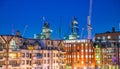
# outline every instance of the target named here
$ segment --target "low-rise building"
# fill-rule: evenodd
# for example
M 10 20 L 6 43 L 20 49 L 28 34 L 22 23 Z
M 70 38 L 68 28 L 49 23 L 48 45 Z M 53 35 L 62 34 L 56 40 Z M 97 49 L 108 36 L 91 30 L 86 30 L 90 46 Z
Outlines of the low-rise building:
M 100 61 L 101 67 L 102 68 L 110 68 L 119 69 L 120 68 L 120 32 L 119 31 L 115 31 L 115 29 L 113 26 L 112 31 L 113 32 L 106 31 L 108 32 L 96 34 L 95 37 L 95 43 L 97 43 L 97 44 L 100 49 L 100 53 L 101 53 L 99 58 L 100 58 L 101 63 Z M 119 65 L 119 68 L 118 67 Z
M 65 67 L 65 62 L 64 64 L 65 57 L 63 57 L 65 52 L 64 48 L 63 50 L 64 45 L 62 41 L 60 40 L 48 40 L 34 39 L 24 38 L 19 36 L 7 35 L 0 35 L 0 69 L 61 69 L 59 68 L 64 69 Z M 62 62 L 59 62 L 60 61 Z
M 66 68 L 69 69 L 89 69 L 87 68 L 91 69 L 94 69 L 94 64 L 95 66 L 94 59 L 94 53 L 93 44 L 91 40 L 85 39 L 80 39 L 78 40 L 66 40 L 64 41 L 66 53 Z

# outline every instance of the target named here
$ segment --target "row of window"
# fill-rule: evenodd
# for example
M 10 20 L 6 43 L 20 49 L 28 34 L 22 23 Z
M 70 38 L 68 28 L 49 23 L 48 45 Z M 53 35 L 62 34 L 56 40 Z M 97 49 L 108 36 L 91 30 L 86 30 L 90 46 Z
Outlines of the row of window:
M 80 47 L 87 46 L 91 46 L 91 44 L 89 43 L 83 43 L 85 44 L 81 43 L 83 44 L 65 44 L 66 47 L 68 47 L 75 46 L 73 47 L 79 46 L 77 47 L 82 46 Z
M 107 39 L 111 39 L 111 36 L 109 34 L 106 38 L 106 36 L 99 37 L 98 35 L 97 39 L 103 39 L 103 40 Z M 120 35 L 119 34 L 118 39 L 120 39 Z
M 32 58 L 32 53 L 22 53 L 22 57 L 26 57 L 24 56 L 31 58 Z M 44 52 L 43 57 L 50 57 L 51 54 L 49 53 L 45 53 Z M 42 54 L 40 53 L 35 53 L 34 57 L 35 56 L 42 56 Z M 57 53 L 53 53 L 53 57 L 58 57 L 58 54 Z
M 35 57 L 42 58 L 42 54 L 40 53 L 36 53 L 35 52 L 33 57 L 32 55 L 34 54 L 31 53 L 22 53 L 22 57 L 26 57 L 30 58 Z
M 70 49 L 66 49 L 66 51 L 70 52 L 68 51 L 80 52 L 93 52 L 93 50 L 89 49 L 90 50 L 86 49 L 87 50 L 81 49 L 82 50 L 78 49 L 80 50 L 75 50 L 71 49 L 70 51 Z
M 67 63 L 76 63 L 87 64 L 91 64 L 93 62 L 91 61 L 85 61 L 81 60 L 83 61 L 67 61 Z
M 79 57 L 84 58 L 93 58 L 93 55 L 84 55 L 78 56 L 80 55 L 75 56 L 77 55 L 72 55 L 72 57 L 77 58 L 81 58 Z M 67 56 L 71 58 L 71 56 L 69 55 Z

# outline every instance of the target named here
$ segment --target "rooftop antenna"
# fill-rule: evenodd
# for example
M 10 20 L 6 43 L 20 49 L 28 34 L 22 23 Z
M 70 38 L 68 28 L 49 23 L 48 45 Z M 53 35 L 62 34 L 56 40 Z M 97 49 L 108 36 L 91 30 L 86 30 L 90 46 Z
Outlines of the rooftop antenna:
M 120 22 L 119 24 L 119 32 L 120 30 Z
M 87 26 L 88 30 L 88 39 L 91 39 L 91 31 L 92 33 L 91 21 L 92 9 L 92 0 L 90 0 L 90 6 L 89 11 L 88 22 Z
M 23 37 L 27 29 L 28 25 L 25 25 L 25 26 L 22 36 Z
M 14 35 L 14 25 L 12 23 L 12 35 Z
M 62 16 L 60 16 L 60 21 L 59 32 L 59 38 L 61 38 L 61 32 L 62 20 Z
M 81 36 L 79 37 L 83 38 L 83 36 L 84 28 L 82 28 Z
M 42 19 L 43 23 L 46 21 L 45 17 L 43 15 Z

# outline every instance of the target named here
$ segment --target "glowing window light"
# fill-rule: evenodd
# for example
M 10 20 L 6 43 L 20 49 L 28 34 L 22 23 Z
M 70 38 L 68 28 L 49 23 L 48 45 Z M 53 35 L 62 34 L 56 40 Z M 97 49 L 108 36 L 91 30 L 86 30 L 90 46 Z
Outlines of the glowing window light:
M 88 58 L 88 55 L 86 55 L 86 58 Z
M 85 51 L 88 52 L 88 50 Z
M 96 48 L 98 48 L 98 45 L 96 45 Z
M 83 46 L 83 44 L 80 45 Z
M 86 46 L 88 46 L 88 43 L 86 43 Z
M 99 58 L 98 54 L 96 57 L 97 58 Z
M 74 59 L 76 56 L 77 55 L 74 55 Z
M 99 37 L 97 37 L 97 39 L 102 39 Z
M 109 39 L 111 39 L 111 36 L 106 37 Z
M 89 49 L 89 52 L 91 52 L 91 49 Z
M 87 69 L 87 67 L 84 67 L 84 69 Z
M 84 64 L 84 61 L 82 61 L 82 64 Z
M 81 58 L 85 57 L 83 56 L 82 54 Z
M 88 62 L 91 64 L 91 61 Z
M 83 52 L 83 50 L 80 51 Z
M 9 57 L 14 59 L 17 58 L 17 54 L 15 53 L 11 53 L 10 52 Z
M 91 55 L 89 55 L 89 58 L 91 58 Z
M 98 64 L 100 64 L 100 61 L 98 61 Z

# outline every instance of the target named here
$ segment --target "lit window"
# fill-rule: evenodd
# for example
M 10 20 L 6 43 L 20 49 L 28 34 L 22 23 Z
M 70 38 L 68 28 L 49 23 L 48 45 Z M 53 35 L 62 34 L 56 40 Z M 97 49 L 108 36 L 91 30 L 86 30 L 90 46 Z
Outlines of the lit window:
M 96 45 L 96 48 L 98 48 L 98 45 Z
M 118 37 L 120 40 L 120 35 Z
M 91 58 L 91 55 L 89 55 L 89 58 Z
M 98 61 L 98 64 L 100 64 L 100 61 Z
M 111 36 L 106 37 L 109 39 L 111 39 Z
M 80 51 L 83 52 L 83 50 Z
M 74 58 L 76 58 L 76 55 L 74 55 Z
M 89 49 L 89 52 L 91 52 L 91 49 Z
M 83 44 L 80 45 L 83 46 Z
M 91 61 L 88 62 L 91 64 Z
M 105 36 L 103 36 L 102 39 L 105 40 Z
M 17 55 L 12 53 L 10 54 L 9 55 L 10 58 L 15 58 L 16 56 Z
M 86 58 L 88 58 L 88 55 L 86 55 Z
M 88 52 L 88 50 L 85 51 Z
M 86 45 L 87 46 L 88 46 L 87 42 Z
M 85 57 L 83 56 L 82 54 L 81 58 Z
M 98 54 L 96 57 L 97 58 L 99 58 Z
M 84 64 L 84 61 L 82 61 L 82 64 Z
M 100 39 L 100 37 L 97 37 L 97 39 Z
M 93 52 L 93 50 L 90 51 Z

